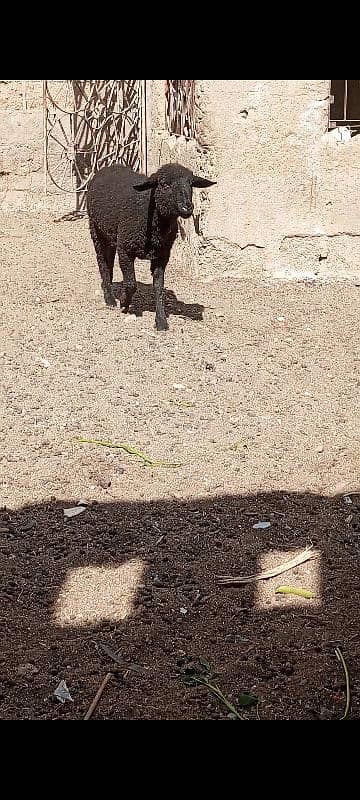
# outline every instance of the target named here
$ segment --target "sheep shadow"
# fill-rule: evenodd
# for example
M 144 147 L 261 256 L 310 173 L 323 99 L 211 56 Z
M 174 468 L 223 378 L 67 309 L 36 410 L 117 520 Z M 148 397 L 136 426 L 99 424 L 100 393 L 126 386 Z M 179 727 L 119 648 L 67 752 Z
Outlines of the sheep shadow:
M 179 316 L 190 319 L 194 321 L 203 321 L 204 305 L 197 303 L 186 303 L 178 299 L 172 290 L 165 289 L 165 307 L 167 316 Z M 137 317 L 142 317 L 144 312 L 151 312 L 155 313 L 155 302 L 152 284 L 146 284 L 141 282 L 137 282 L 137 291 L 133 298 L 130 310 Z M 114 282 L 113 287 L 115 297 L 119 300 L 122 286 L 122 283 Z
M 360 694 L 359 689 L 360 639 L 358 629 L 360 606 L 359 559 L 360 495 L 354 496 L 350 512 L 342 497 L 277 492 L 134 502 L 114 499 L 89 505 L 81 515 L 64 522 L 63 508 L 72 503 L 51 501 L 0 513 L 2 535 L 0 552 L 2 576 L 0 626 L 2 634 L 0 685 L 0 715 L 2 719 L 81 719 L 107 671 L 115 671 L 95 715 L 97 719 L 228 719 L 228 711 L 200 687 L 187 687 L 186 672 L 201 656 L 216 667 L 218 684 L 235 705 L 240 692 L 252 691 L 260 698 L 260 719 L 339 719 L 344 710 L 345 680 L 334 650 L 339 645 L 347 661 L 352 687 L 352 719 L 360 719 Z M 217 575 L 252 574 L 284 561 L 311 543 L 318 557 L 268 582 L 263 580 L 243 586 L 227 587 L 218 584 Z M 275 593 L 280 583 L 312 588 L 316 595 L 313 601 Z M 75 702 L 60 705 L 52 694 L 61 679 L 65 679 Z M 257 520 L 270 520 L 269 528 L 256 530 Z M 250 709 L 247 718 L 256 719 L 255 709 Z

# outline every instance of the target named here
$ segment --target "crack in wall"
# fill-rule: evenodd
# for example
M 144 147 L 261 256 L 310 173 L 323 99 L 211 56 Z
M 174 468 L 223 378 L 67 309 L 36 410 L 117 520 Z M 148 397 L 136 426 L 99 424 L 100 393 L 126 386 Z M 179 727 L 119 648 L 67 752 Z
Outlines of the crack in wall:
M 341 231 L 334 233 L 327 233 L 311 234 L 313 233 L 305 234 L 290 234 L 283 237 L 280 244 L 280 248 L 284 241 L 295 239 L 321 239 L 334 238 L 342 236 L 351 237 L 355 238 L 360 237 L 360 233 Z
M 248 243 L 244 245 L 240 245 L 239 243 L 225 237 L 209 237 L 203 236 L 201 243 L 203 247 L 211 246 L 220 249 L 224 246 L 229 247 L 242 251 L 248 248 L 262 249 L 266 249 L 265 245 L 261 245 L 256 243 Z

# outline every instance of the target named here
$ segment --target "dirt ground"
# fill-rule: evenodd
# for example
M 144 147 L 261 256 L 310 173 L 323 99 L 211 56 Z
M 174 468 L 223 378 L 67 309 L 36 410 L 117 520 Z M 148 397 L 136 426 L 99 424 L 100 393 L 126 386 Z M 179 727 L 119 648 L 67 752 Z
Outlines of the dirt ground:
M 2 719 L 82 719 L 107 672 L 112 674 L 92 719 L 232 720 L 234 714 L 203 685 L 187 685 L 187 678 L 201 658 L 209 662 L 216 674 L 212 679 L 244 719 L 340 719 L 346 703 L 345 675 L 334 649 L 340 647 L 351 678 L 351 719 L 360 719 L 360 611 L 359 364 L 359 287 L 354 282 L 330 284 L 254 282 L 227 280 L 207 284 L 172 267 L 167 272 L 169 334 L 156 334 L 148 265 L 139 265 L 139 290 L 131 315 L 104 308 L 86 220 L 59 223 L 21 213 L 1 216 L 0 229 L 2 256 L 1 276 L 0 519 L 1 594 L 0 715 Z M 247 575 L 281 564 L 311 544 L 315 558 L 272 579 L 233 587 L 218 584 L 218 575 Z M 155 461 L 176 462 L 177 467 L 143 465 L 142 459 L 123 451 L 77 441 L 81 437 L 130 445 Z M 315 593 L 312 599 L 274 592 L 281 585 L 305 588 Z M 53 692 L 63 679 L 73 699 L 60 704 Z M 83 501 L 83 512 L 66 520 L 63 510 Z M 257 705 L 241 706 L 243 693 L 257 696 Z M 271 523 L 267 528 L 253 528 L 258 521 Z

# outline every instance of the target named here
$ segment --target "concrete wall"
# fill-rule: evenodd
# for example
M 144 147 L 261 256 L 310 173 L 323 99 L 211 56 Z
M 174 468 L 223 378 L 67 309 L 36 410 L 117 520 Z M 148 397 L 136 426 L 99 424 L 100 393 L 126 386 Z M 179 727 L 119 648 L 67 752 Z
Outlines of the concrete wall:
M 42 81 L 13 81 L 0 81 L 0 207 L 29 210 L 40 210 L 67 211 L 74 207 L 74 199 L 72 195 L 66 195 L 50 184 L 48 198 L 44 194 L 43 145 L 43 96 Z
M 160 97 L 164 93 L 163 81 L 153 82 L 152 95 L 158 100 L 151 103 L 153 135 L 161 162 L 175 156 L 218 180 L 217 186 L 205 193 L 200 208 L 197 243 L 190 231 L 192 260 L 199 275 L 206 278 L 217 274 L 243 276 L 257 274 L 275 276 L 329 275 L 340 276 L 358 274 L 360 261 L 360 224 L 359 201 L 360 171 L 360 135 L 343 142 L 338 130 L 328 132 L 330 80 L 277 81 L 215 80 L 197 82 L 198 143 L 185 143 L 164 133 L 164 111 L 159 115 Z
M 166 129 L 165 114 L 165 80 L 147 82 L 148 173 L 161 163 L 178 160 L 204 175 L 217 180 L 217 186 L 205 191 L 194 190 L 195 219 L 182 223 L 180 238 L 173 255 L 177 263 L 205 280 L 220 275 L 246 276 L 255 274 L 268 276 L 319 275 L 340 277 L 358 274 L 360 261 L 360 225 L 359 202 L 360 168 L 360 135 L 343 142 L 338 130 L 328 131 L 330 80 L 308 81 L 198 80 L 196 84 L 197 139 L 187 142 L 181 137 L 170 136 Z M 49 183 L 49 195 L 45 197 L 43 191 L 43 128 L 42 81 L 0 81 L 0 208 L 48 209 L 64 212 L 75 208 L 74 196 L 62 193 Z

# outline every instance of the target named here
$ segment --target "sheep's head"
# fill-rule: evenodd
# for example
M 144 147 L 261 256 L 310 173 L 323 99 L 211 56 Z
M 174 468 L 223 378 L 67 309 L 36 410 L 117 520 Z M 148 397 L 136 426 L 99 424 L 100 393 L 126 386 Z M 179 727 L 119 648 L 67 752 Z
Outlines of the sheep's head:
M 193 212 L 192 194 L 193 188 L 206 188 L 215 184 L 215 182 L 202 177 L 194 176 L 192 171 L 178 164 L 168 164 L 161 167 L 145 181 L 134 186 L 134 189 L 139 192 L 150 190 L 154 190 L 154 201 L 157 209 L 161 216 L 168 217 L 178 217 L 187 218 L 191 216 Z

